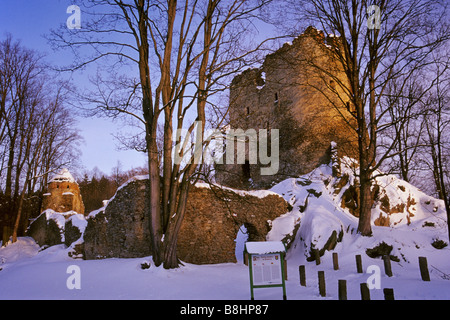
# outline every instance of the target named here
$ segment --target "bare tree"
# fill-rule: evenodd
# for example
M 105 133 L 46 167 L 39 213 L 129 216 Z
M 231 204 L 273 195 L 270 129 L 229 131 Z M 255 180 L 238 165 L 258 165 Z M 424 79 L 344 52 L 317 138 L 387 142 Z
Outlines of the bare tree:
M 408 75 L 400 77 L 390 82 L 387 87 L 385 97 L 381 102 L 383 110 L 387 110 L 386 118 L 384 122 L 386 129 L 380 133 L 378 148 L 378 153 L 382 153 L 393 145 L 391 152 L 383 164 L 383 172 L 390 173 L 398 173 L 401 178 L 405 181 L 410 182 L 416 181 L 416 176 L 420 176 L 421 169 L 420 165 L 424 144 L 422 135 L 425 133 L 425 123 L 423 120 L 424 116 L 428 113 L 423 101 L 438 83 L 439 77 L 431 77 L 426 75 L 428 68 L 420 72 L 415 72 L 413 76 Z
M 177 238 L 185 212 L 189 187 L 201 161 L 206 121 L 206 111 L 213 95 L 226 89 L 225 83 L 229 76 L 247 66 L 252 55 L 258 47 L 248 50 L 243 47 L 245 37 L 253 26 L 251 20 L 257 10 L 271 0 L 243 0 L 221 1 L 216 0 L 154 1 L 139 0 L 132 2 L 117 0 L 99 0 L 84 3 L 82 13 L 88 17 L 80 31 L 66 33 L 54 32 L 51 37 L 52 42 L 59 46 L 74 49 L 90 47 L 94 48 L 91 57 L 82 56 L 70 69 L 75 69 L 103 58 L 116 58 L 112 63 L 117 69 L 126 62 L 135 70 L 136 78 L 128 77 L 121 89 L 122 96 L 108 89 L 108 81 L 97 81 L 99 90 L 97 95 L 91 97 L 91 101 L 105 111 L 132 117 L 145 128 L 145 148 L 148 158 L 150 185 L 150 235 L 153 260 L 156 265 L 164 264 L 164 268 L 176 268 L 179 264 L 176 249 Z M 176 134 L 185 128 L 188 136 L 195 133 L 200 144 L 195 144 L 192 156 L 188 161 L 181 163 L 174 161 L 173 152 L 180 158 L 186 157 L 185 149 L 180 147 L 185 137 Z M 163 126 L 162 147 L 158 145 L 158 124 Z M 163 174 L 160 180 L 160 168 Z
M 3 190 L 1 212 L 2 226 L 13 227 L 13 242 L 22 231 L 19 226 L 24 226 L 28 213 L 23 214 L 24 201 L 28 199 L 37 191 L 41 191 L 46 184 L 46 175 L 64 161 L 72 158 L 68 154 L 80 137 L 73 128 L 73 117 L 65 108 L 63 103 L 66 90 L 63 84 L 55 82 L 49 77 L 39 54 L 24 47 L 8 35 L 5 40 L 0 42 L 0 98 L 1 112 L 0 122 L 1 134 L 1 152 L 4 156 L 2 164 L 6 164 L 6 168 L 0 171 L 0 185 Z
M 331 79 L 340 92 L 340 98 L 337 103 L 329 100 L 333 107 L 340 108 L 347 106 L 355 121 L 348 122 L 350 129 L 355 131 L 358 141 L 359 170 L 358 174 L 360 195 L 358 232 L 365 236 L 371 236 L 371 207 L 373 202 L 371 189 L 376 170 L 390 157 L 398 151 L 399 136 L 407 125 L 408 113 L 415 104 L 409 103 L 400 118 L 393 122 L 388 117 L 394 101 L 388 89 L 394 89 L 393 82 L 403 78 L 403 83 L 395 88 L 395 95 L 405 96 L 410 78 L 430 63 L 432 52 L 447 41 L 450 33 L 446 24 L 447 10 L 445 2 L 429 0 L 390 1 L 382 0 L 369 2 L 365 1 L 328 0 L 312 1 L 288 1 L 292 11 L 309 23 L 313 24 L 324 31 L 326 35 L 335 35 L 334 57 L 345 76 L 341 78 L 332 71 L 313 63 L 310 64 L 323 79 Z M 380 136 L 392 128 L 395 135 L 388 144 L 380 145 Z
M 437 74 L 437 82 L 433 89 L 428 94 L 424 100 L 426 108 L 426 113 L 424 117 L 424 122 L 425 130 L 424 139 L 429 156 L 423 161 L 432 160 L 427 162 L 431 170 L 437 195 L 444 201 L 447 217 L 447 222 L 450 241 L 450 200 L 448 192 L 448 188 L 450 184 L 450 179 L 448 163 L 450 156 L 450 151 L 449 147 L 450 139 L 450 110 L 449 106 L 450 98 L 449 94 L 450 84 L 449 72 L 450 62 L 447 56 L 442 59 L 436 60 L 434 72 Z

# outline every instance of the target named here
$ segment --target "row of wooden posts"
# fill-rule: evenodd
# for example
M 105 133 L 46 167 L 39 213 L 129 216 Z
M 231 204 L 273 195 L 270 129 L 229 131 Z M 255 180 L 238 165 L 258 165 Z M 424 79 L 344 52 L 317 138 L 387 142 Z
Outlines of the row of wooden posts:
M 339 300 L 347 300 L 347 281 L 343 279 L 338 279 L 338 294 Z M 323 297 L 326 297 L 325 275 L 324 271 L 318 271 L 319 294 Z M 370 300 L 370 290 L 367 283 L 360 283 L 361 300 Z M 385 300 L 394 300 L 394 292 L 393 288 L 384 288 L 383 291 Z M 304 267 L 303 265 L 299 267 Z
M 423 281 L 430 281 L 430 279 L 426 257 L 419 257 L 419 266 L 421 277 Z M 347 300 L 347 287 L 346 280 L 340 279 L 338 281 L 338 292 L 339 300 Z M 322 297 L 326 296 L 325 271 L 318 271 L 318 275 L 319 293 Z M 360 283 L 361 300 L 370 300 L 370 291 L 367 283 Z M 389 277 L 393 277 L 390 256 L 383 256 L 385 273 Z M 302 286 L 306 286 L 306 276 L 305 265 L 299 265 L 300 285 Z M 385 300 L 395 300 L 393 288 L 384 288 L 383 291 Z M 355 256 L 357 273 L 363 273 L 361 254 Z M 333 254 L 333 270 L 339 270 L 338 255 L 335 251 Z M 317 253 L 316 258 L 316 265 L 320 265 L 320 257 Z
M 419 257 L 419 266 L 421 277 L 423 281 L 430 281 L 427 261 L 426 257 Z M 326 296 L 325 274 L 324 271 L 318 271 L 319 294 L 324 297 Z M 346 280 L 340 279 L 338 282 L 338 291 L 340 300 L 347 300 L 347 289 Z M 370 290 L 366 282 L 360 284 L 361 300 L 370 300 Z M 389 277 L 393 276 L 390 257 L 386 255 L 383 257 L 385 274 Z M 306 276 L 305 265 L 299 265 L 300 285 L 302 286 L 306 286 Z M 394 292 L 393 288 L 384 288 L 383 291 L 385 300 L 394 300 Z M 362 265 L 362 258 L 360 254 L 355 256 L 357 274 L 358 273 L 364 273 Z M 338 253 L 334 251 L 332 255 L 333 267 L 334 270 L 339 270 Z M 287 261 L 284 259 L 284 276 L 285 280 L 288 280 L 287 269 Z M 320 256 L 318 252 L 316 252 L 315 258 L 316 265 L 320 265 Z M 248 265 L 248 256 L 244 252 L 244 261 L 245 265 Z

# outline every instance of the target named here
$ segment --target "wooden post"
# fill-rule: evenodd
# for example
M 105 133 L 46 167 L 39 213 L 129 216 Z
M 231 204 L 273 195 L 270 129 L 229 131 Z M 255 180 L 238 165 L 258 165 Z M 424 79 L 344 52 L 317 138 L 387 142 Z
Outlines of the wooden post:
M 394 293 L 393 288 L 384 288 L 383 291 L 385 299 L 386 300 L 395 300 L 394 297 Z
M 287 269 L 287 261 L 284 256 L 283 254 L 283 260 L 284 276 L 286 282 L 288 280 Z
M 317 249 L 313 252 L 315 252 L 315 259 L 316 265 L 320 265 L 320 254 L 318 249 Z
M 384 255 L 383 257 L 384 263 L 385 273 L 388 277 L 392 277 L 394 275 L 392 274 L 391 261 L 389 255 Z
M 339 300 L 347 300 L 347 291 L 346 280 L 338 280 L 338 286 Z
M 419 265 L 420 269 L 421 277 L 423 281 L 430 281 L 430 278 L 428 269 L 427 265 L 427 261 L 426 257 L 419 257 Z
M 326 291 L 325 278 L 324 271 L 318 271 L 318 278 L 319 288 L 319 292 L 322 297 L 325 297 L 326 295 Z
M 356 255 L 355 258 L 356 258 L 356 262 L 357 272 L 359 273 L 363 273 L 362 264 L 362 262 L 361 255 Z
M 299 267 L 300 283 L 301 286 L 305 286 L 306 288 L 306 282 L 305 269 L 305 265 L 300 265 Z
M 244 251 L 243 254 L 244 265 L 248 266 L 248 253 Z
M 361 299 L 364 300 L 370 300 L 370 291 L 366 282 L 362 283 L 360 283 Z
M 282 265 L 281 265 L 284 275 L 285 273 L 285 278 L 287 279 L 287 269 L 285 269 L 286 264 L 285 255 L 285 253 L 282 253 L 280 254 L 281 262 Z M 286 289 L 285 283 L 285 279 L 283 278 L 282 282 L 283 296 L 283 300 L 287 300 Z M 285 270 L 286 270 L 286 272 L 284 271 Z
M 338 254 L 337 252 L 333 252 L 333 256 L 332 254 L 333 260 L 333 269 L 335 270 L 339 270 L 338 258 Z

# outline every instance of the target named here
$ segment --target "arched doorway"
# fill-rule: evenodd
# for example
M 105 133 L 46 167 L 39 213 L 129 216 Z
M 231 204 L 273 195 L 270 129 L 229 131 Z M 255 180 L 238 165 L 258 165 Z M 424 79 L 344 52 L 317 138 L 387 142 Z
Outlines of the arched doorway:
M 244 262 L 243 253 L 245 248 L 245 244 L 248 240 L 248 233 L 247 229 L 245 225 L 241 225 L 238 230 L 237 235 L 235 239 L 235 254 L 237 262 L 238 263 L 243 264 Z
M 239 226 L 235 239 L 235 253 L 236 259 L 238 263 L 244 263 L 243 253 L 245 248 L 245 243 L 248 241 L 265 241 L 265 235 L 261 235 L 258 230 L 253 224 L 249 223 L 245 223 Z

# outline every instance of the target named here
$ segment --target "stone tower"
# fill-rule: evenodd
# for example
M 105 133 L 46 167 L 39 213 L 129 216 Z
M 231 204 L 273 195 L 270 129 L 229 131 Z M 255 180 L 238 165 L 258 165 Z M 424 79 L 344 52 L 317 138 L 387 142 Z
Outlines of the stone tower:
M 43 196 L 42 210 L 51 209 L 57 212 L 63 212 L 74 211 L 77 213 L 84 214 L 85 210 L 79 187 L 77 183 L 71 174 L 68 169 L 64 168 L 48 182 L 47 191 Z
M 333 36 L 325 37 L 322 31 L 309 27 L 305 32 L 266 57 L 264 62 L 260 68 L 249 69 L 234 78 L 231 84 L 229 105 L 230 127 L 243 130 L 254 129 L 258 132 L 265 128 L 270 135 L 271 129 L 279 129 L 279 169 L 276 175 L 260 175 L 262 164 L 246 160 L 244 164 L 231 164 L 227 163 L 216 165 L 216 182 L 235 188 L 266 188 L 275 182 L 294 176 L 308 173 L 321 164 L 330 163 L 330 146 L 333 141 L 338 149 L 338 156 L 357 156 L 357 139 L 355 131 L 351 128 L 353 121 L 351 106 L 340 84 L 346 84 L 346 78 L 334 57 L 333 50 L 339 50 L 339 37 Z

